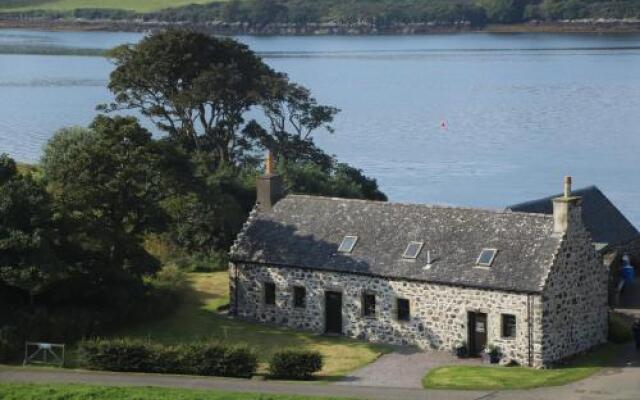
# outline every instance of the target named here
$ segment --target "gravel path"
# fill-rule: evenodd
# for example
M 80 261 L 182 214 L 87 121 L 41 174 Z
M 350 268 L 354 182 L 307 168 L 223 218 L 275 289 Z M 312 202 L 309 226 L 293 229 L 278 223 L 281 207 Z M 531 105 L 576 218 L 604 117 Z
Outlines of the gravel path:
M 465 364 L 475 365 L 480 364 L 480 359 L 459 359 L 447 352 L 422 352 L 410 349 L 403 349 L 384 355 L 374 362 L 358 370 L 347 376 L 336 384 L 341 385 L 359 386 L 411 388 L 422 388 L 422 379 L 429 370 L 440 366 L 456 364 L 456 365 Z

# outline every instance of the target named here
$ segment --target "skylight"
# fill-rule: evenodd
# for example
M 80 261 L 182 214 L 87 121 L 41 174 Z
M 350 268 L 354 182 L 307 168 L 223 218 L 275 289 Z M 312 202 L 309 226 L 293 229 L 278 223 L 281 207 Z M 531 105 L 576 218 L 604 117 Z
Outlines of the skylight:
M 345 253 L 351 253 L 355 245 L 358 240 L 358 236 L 352 236 L 346 235 L 343 239 L 338 249 L 338 252 Z
M 424 242 L 411 241 L 408 245 L 402 257 L 406 259 L 416 259 L 420 253 L 421 250 L 424 244 Z
M 497 251 L 497 249 L 483 249 L 477 260 L 476 264 L 479 266 L 490 267 L 492 264 L 496 255 Z

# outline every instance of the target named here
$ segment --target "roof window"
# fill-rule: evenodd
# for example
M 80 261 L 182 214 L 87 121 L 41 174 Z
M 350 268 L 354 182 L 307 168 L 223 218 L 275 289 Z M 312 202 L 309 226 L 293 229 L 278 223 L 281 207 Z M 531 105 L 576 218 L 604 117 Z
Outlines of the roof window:
M 477 266 L 489 267 L 491 266 L 493 262 L 497 252 L 497 249 L 483 249 L 480 254 L 476 262 Z
M 356 244 L 358 240 L 358 236 L 352 236 L 348 235 L 343 238 L 343 239 L 338 249 L 338 252 L 343 253 L 351 253 Z
M 403 254 L 402 258 L 407 259 L 416 259 L 420 253 L 425 242 L 411 241 L 408 245 Z

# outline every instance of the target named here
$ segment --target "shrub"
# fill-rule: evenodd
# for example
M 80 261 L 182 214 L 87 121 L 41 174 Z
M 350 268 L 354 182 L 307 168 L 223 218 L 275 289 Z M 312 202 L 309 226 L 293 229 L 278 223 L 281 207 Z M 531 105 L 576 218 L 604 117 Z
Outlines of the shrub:
M 468 350 L 466 344 L 466 342 L 462 342 L 457 344 L 453 347 L 453 351 L 455 355 L 459 358 L 464 358 L 468 357 Z
M 0 362 L 4 362 L 16 360 L 22 349 L 23 343 L 21 342 L 17 328 L 10 326 L 2 326 L 0 329 Z
M 254 352 L 245 347 L 232 347 L 226 349 L 224 356 L 224 370 L 222 376 L 241 377 L 251 378 L 257 367 L 257 358 Z
M 269 371 L 271 376 L 275 378 L 301 380 L 310 379 L 313 373 L 321 370 L 323 363 L 322 355 L 318 351 L 295 350 L 285 350 L 274 353 L 269 362 Z
M 160 348 L 150 344 L 135 340 L 119 339 L 114 340 L 104 340 L 84 341 L 79 344 L 79 360 L 82 365 L 90 369 L 129 372 L 152 372 L 155 365 L 153 362 L 154 358 L 159 352 Z
M 103 340 L 85 341 L 80 344 L 79 357 L 81 364 L 91 369 L 115 371 L 187 374 L 213 376 L 250 377 L 255 373 L 257 366 L 257 356 L 250 350 L 243 347 L 231 347 L 220 344 L 203 342 L 172 346 L 166 346 L 134 340 L 121 339 L 117 340 Z
M 609 341 L 616 343 L 624 343 L 633 340 L 633 333 L 631 327 L 631 322 L 626 318 L 618 314 L 612 313 L 609 317 Z
M 216 251 L 209 254 L 198 254 L 181 257 L 175 260 L 175 265 L 181 270 L 187 272 L 210 272 L 223 271 L 228 268 L 229 259 L 226 251 Z
M 203 343 L 198 343 L 185 346 L 186 348 L 183 354 L 187 360 L 185 363 L 189 373 L 198 375 L 219 376 L 244 377 L 251 377 L 257 368 L 257 357 L 252 351 L 244 347 L 230 347 L 219 344 Z

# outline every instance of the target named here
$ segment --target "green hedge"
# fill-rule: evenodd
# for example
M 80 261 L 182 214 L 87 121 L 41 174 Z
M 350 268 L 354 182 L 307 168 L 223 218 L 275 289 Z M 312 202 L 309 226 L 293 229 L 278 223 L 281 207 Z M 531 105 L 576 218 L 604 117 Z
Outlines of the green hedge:
M 171 346 L 145 342 L 138 340 L 119 339 L 115 340 L 95 340 L 82 342 L 79 347 L 79 358 L 81 365 L 89 369 L 128 372 L 145 372 L 240 377 L 252 377 L 257 367 L 257 359 L 255 354 L 249 349 L 242 347 L 232 347 L 214 343 L 205 342 Z
M 274 353 L 271 358 L 269 364 L 270 377 L 285 379 L 302 380 L 310 379 L 314 373 L 322 369 L 323 361 L 322 355 L 318 351 L 295 350 L 285 350 Z
M 626 317 L 619 314 L 611 313 L 609 316 L 609 341 L 616 343 L 624 343 L 633 340 L 632 322 Z

